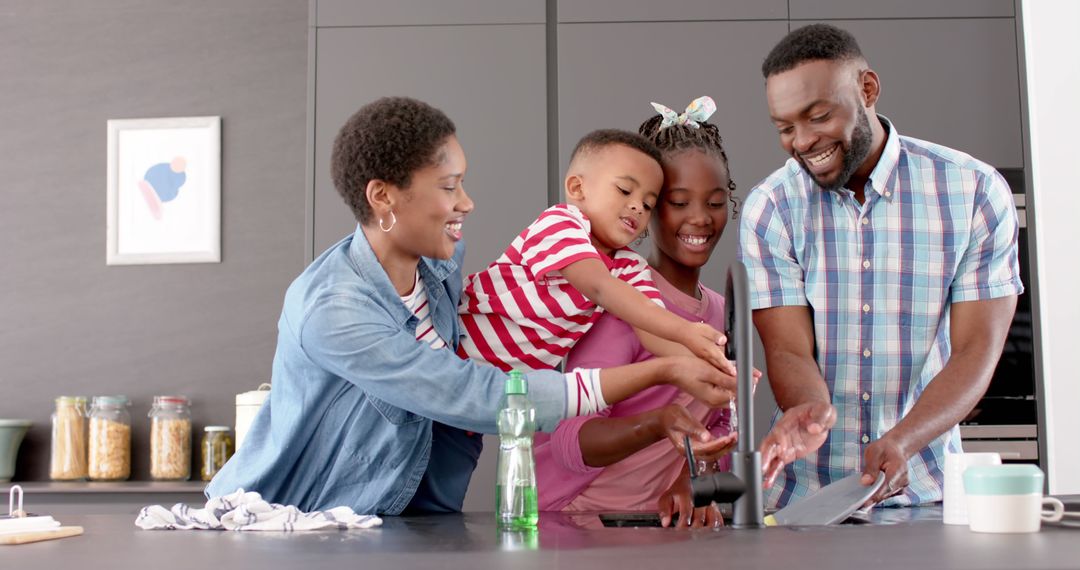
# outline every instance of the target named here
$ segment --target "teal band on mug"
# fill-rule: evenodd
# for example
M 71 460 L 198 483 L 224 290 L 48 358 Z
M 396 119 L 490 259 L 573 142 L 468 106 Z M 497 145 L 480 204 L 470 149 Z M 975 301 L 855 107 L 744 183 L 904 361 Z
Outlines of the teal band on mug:
M 963 476 L 966 495 L 1011 495 L 1042 494 L 1044 474 L 1037 466 L 1024 464 L 1008 464 L 1004 465 L 973 466 L 966 469 Z

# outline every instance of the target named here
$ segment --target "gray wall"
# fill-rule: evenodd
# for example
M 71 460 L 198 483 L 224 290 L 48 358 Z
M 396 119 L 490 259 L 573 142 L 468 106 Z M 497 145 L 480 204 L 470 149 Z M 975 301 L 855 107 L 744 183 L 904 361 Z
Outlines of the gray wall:
M 3 245 L 0 289 L 0 417 L 28 418 L 35 422 L 20 456 L 15 478 L 30 480 L 47 478 L 50 414 L 55 396 L 123 393 L 131 398 L 134 426 L 133 477 L 147 478 L 148 411 L 152 395 L 179 393 L 192 397 L 195 426 L 233 423 L 233 396 L 269 379 L 282 293 L 303 266 L 305 116 L 308 6 L 301 0 L 212 0 L 177 2 L 166 0 L 5 0 L 0 7 L 0 171 L 0 241 Z M 110 119 L 216 115 L 222 116 L 222 263 L 212 264 L 105 267 L 106 120 Z

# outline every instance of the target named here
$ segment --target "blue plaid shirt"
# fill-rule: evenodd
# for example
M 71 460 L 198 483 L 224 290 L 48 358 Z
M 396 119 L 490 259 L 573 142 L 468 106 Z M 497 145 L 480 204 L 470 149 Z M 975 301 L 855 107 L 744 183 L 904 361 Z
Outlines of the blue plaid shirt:
M 768 504 L 778 507 L 861 469 L 865 447 L 895 426 L 910 410 L 923 391 L 944 366 L 950 356 L 950 304 L 1021 294 L 1017 252 L 1018 223 L 1010 188 L 994 168 L 963 153 L 935 144 L 899 135 L 886 118 L 880 117 L 888 134 L 884 151 L 865 188 L 865 203 L 860 205 L 850 190 L 823 191 L 793 158 L 752 190 L 741 212 L 739 258 L 750 271 L 752 309 L 782 306 L 809 306 L 813 317 L 817 361 L 837 411 L 837 423 L 818 452 L 787 466 L 768 495 Z M 959 430 L 954 426 L 908 460 L 910 487 L 884 504 L 900 506 L 941 500 L 944 453 L 962 451 Z

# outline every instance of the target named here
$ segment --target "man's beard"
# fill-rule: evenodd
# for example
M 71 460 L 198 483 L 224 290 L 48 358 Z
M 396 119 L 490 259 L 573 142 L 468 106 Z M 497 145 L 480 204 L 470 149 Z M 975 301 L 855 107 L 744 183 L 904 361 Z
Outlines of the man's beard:
M 847 149 L 843 157 L 841 173 L 830 183 L 820 180 L 803 165 L 804 169 L 821 188 L 828 191 L 838 191 L 846 186 L 855 172 L 862 164 L 870 154 L 873 135 L 867 115 L 865 111 L 860 114 Z

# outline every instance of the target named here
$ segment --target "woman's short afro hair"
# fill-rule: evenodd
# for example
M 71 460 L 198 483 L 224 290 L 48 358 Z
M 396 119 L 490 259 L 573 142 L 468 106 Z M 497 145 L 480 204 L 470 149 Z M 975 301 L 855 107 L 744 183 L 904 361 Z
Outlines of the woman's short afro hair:
M 370 180 L 380 180 L 404 189 L 409 187 L 412 175 L 416 170 L 432 164 L 437 151 L 456 130 L 454 123 L 441 111 L 421 101 L 406 97 L 384 97 L 362 107 L 342 126 L 334 142 L 331 160 L 331 175 L 335 187 L 349 206 L 360 223 L 365 224 L 372 219 L 372 210 L 366 196 L 366 188 Z

